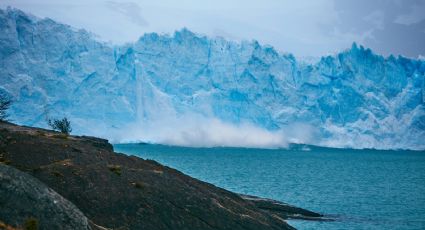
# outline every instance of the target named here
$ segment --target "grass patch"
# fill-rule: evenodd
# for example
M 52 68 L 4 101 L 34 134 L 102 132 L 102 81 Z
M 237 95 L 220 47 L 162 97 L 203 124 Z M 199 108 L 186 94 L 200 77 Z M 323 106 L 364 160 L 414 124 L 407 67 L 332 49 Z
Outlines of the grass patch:
M 131 185 L 138 189 L 142 189 L 146 187 L 146 184 L 142 182 L 131 182 Z
M 37 136 L 42 136 L 40 137 L 46 136 L 46 133 L 42 131 L 38 130 L 35 131 Z
M 52 174 L 57 177 L 64 177 L 64 175 L 58 171 L 53 171 Z
M 10 165 L 11 163 L 11 161 L 3 158 L 0 158 L 0 163 L 7 165 Z
M 18 230 L 18 229 L 11 226 L 1 221 L 0 222 L 0 229 L 3 230 Z
M 120 165 L 108 165 L 108 169 L 112 172 L 120 176 L 122 172 L 122 170 Z
M 28 218 L 25 222 L 24 225 L 24 229 L 27 230 L 38 230 L 38 220 L 34 218 L 30 217 L 32 218 Z
M 54 138 L 61 139 L 68 139 L 68 135 L 64 134 L 55 134 L 51 136 Z
M 81 152 L 83 151 L 79 149 L 74 147 L 71 147 L 73 152 L 83 153 Z
M 42 168 L 40 167 L 34 167 L 36 168 L 32 168 L 31 171 L 35 173 L 41 172 L 42 170 Z

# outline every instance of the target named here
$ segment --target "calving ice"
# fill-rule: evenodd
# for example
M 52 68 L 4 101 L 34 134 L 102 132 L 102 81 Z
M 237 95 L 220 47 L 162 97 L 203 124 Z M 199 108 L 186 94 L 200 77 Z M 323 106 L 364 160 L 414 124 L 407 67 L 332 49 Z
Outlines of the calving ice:
M 28 15 L 18 10 L 9 9 L 0 11 L 0 89 L 15 99 L 10 111 L 12 120 L 25 125 L 46 126 L 46 116 L 67 116 L 72 121 L 75 132 L 106 137 L 116 141 L 146 141 L 182 145 L 270 147 L 283 147 L 292 142 L 338 147 L 397 149 L 425 149 L 425 61 L 399 57 L 383 57 L 354 43 L 350 49 L 334 55 L 323 57 L 314 64 L 310 64 L 257 42 L 234 42 L 219 38 L 211 38 L 198 35 L 186 29 L 179 30 L 172 35 L 145 34 L 136 42 L 118 46 L 96 41 L 91 34 L 83 30 L 77 30 L 49 19 L 41 19 Z

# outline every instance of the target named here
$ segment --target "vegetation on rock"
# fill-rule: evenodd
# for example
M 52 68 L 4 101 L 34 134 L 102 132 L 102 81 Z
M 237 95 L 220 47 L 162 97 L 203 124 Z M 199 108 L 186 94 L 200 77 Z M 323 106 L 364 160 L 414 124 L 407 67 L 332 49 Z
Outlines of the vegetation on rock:
M 65 117 L 61 119 L 48 119 L 47 121 L 49 126 L 54 130 L 56 130 L 64 134 L 68 135 L 72 132 L 71 123 L 68 119 L 68 118 Z
M 8 115 L 7 111 L 10 107 L 12 105 L 12 101 L 10 97 L 5 94 L 5 93 L 0 91 L 0 121 L 6 121 L 8 117 Z

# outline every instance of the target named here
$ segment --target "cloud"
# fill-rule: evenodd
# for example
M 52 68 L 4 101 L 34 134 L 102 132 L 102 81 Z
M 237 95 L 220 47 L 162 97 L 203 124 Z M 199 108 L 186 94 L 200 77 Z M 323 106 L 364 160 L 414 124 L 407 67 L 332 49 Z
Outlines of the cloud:
M 112 10 L 116 11 L 127 17 L 129 19 L 134 23 L 138 25 L 143 27 L 148 25 L 147 21 L 144 19 L 141 13 L 141 9 L 139 5 L 133 2 L 122 2 L 106 1 L 105 4 L 108 7 Z
M 355 41 L 373 49 L 382 54 L 387 55 L 391 54 L 415 57 L 425 53 L 425 45 L 420 45 L 423 41 L 425 1 L 421 0 L 399 1 L 377 0 L 373 1 L 367 0 L 300 0 L 296 1 L 288 0 L 274 0 L 254 1 L 236 0 L 232 1 L 224 0 L 187 0 L 183 1 L 165 0 L 152 1 L 144 0 L 123 1 L 113 0 L 76 0 L 72 1 L 60 0 L 40 0 L 36 1 L 22 0 L 1 0 L 0 7 L 13 6 L 41 17 L 49 17 L 60 22 L 65 23 L 77 28 L 84 28 L 98 35 L 103 40 L 119 44 L 136 41 L 142 35 L 149 32 L 170 33 L 185 27 L 197 33 L 212 36 L 222 36 L 228 39 L 237 40 L 250 40 L 255 39 L 264 44 L 269 44 L 284 52 L 289 52 L 299 56 L 320 56 L 334 53 L 347 48 Z
M 363 20 L 369 22 L 377 29 L 383 30 L 385 28 L 384 19 L 384 12 L 380 11 L 382 10 L 377 10 L 375 11 L 374 11 L 370 14 L 364 17 Z
M 425 2 L 421 2 L 421 4 L 415 4 L 411 6 L 410 5 L 410 10 L 408 13 L 404 14 L 398 15 L 394 21 L 396 23 L 404 25 L 410 25 L 418 23 L 425 19 Z
M 395 0 L 391 1 L 385 0 L 377 0 L 373 1 L 365 0 L 359 0 L 355 1 L 347 0 L 339 0 L 335 2 L 335 9 L 338 13 L 340 23 L 336 24 L 337 29 L 342 35 L 353 34 L 360 34 L 358 42 L 367 47 L 372 49 L 376 52 L 387 56 L 391 54 L 405 56 L 415 58 L 419 55 L 425 53 L 425 46 L 423 41 L 425 40 L 425 34 L 421 32 L 425 27 L 424 13 L 425 0 L 411 0 L 405 1 Z M 364 20 L 357 20 L 360 18 Z
M 66 23 L 78 28 L 84 28 L 98 35 L 102 40 L 111 41 L 119 44 L 136 40 L 142 35 L 149 32 L 170 33 L 185 27 L 197 33 L 213 36 L 219 35 L 229 39 L 248 40 L 255 39 L 264 44 L 270 44 L 283 51 L 305 56 L 316 56 L 348 47 L 353 42 L 330 37 L 320 29 L 320 25 L 331 24 L 339 20 L 333 12 L 333 0 L 318 0 L 314 1 L 304 0 L 295 1 L 283 0 L 247 1 L 241 0 L 229 1 L 225 0 L 203 1 L 192 0 L 180 1 L 165 0 L 157 1 L 148 1 L 142 0 L 127 2 L 104 0 L 94 0 L 90 1 L 76 0 L 71 2 L 63 0 L 41 0 L 37 1 L 19 0 L 3 0 L 0 5 L 12 5 L 41 17 L 49 17 L 60 22 Z

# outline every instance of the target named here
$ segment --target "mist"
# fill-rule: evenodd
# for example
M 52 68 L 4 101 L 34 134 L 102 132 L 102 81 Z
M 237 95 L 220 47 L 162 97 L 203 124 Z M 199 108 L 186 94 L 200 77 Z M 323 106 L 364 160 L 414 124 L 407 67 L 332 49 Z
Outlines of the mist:
M 208 118 L 197 115 L 185 115 L 178 118 L 159 119 L 155 121 L 144 121 L 132 124 L 116 132 L 109 136 L 109 140 L 114 143 L 135 143 L 140 142 L 178 146 L 193 147 L 235 147 L 258 148 L 287 148 L 290 143 L 310 143 L 313 139 L 315 131 L 311 126 L 299 123 L 286 126 L 278 130 L 268 130 L 248 122 L 244 122 L 237 124 L 226 122 L 216 118 Z

